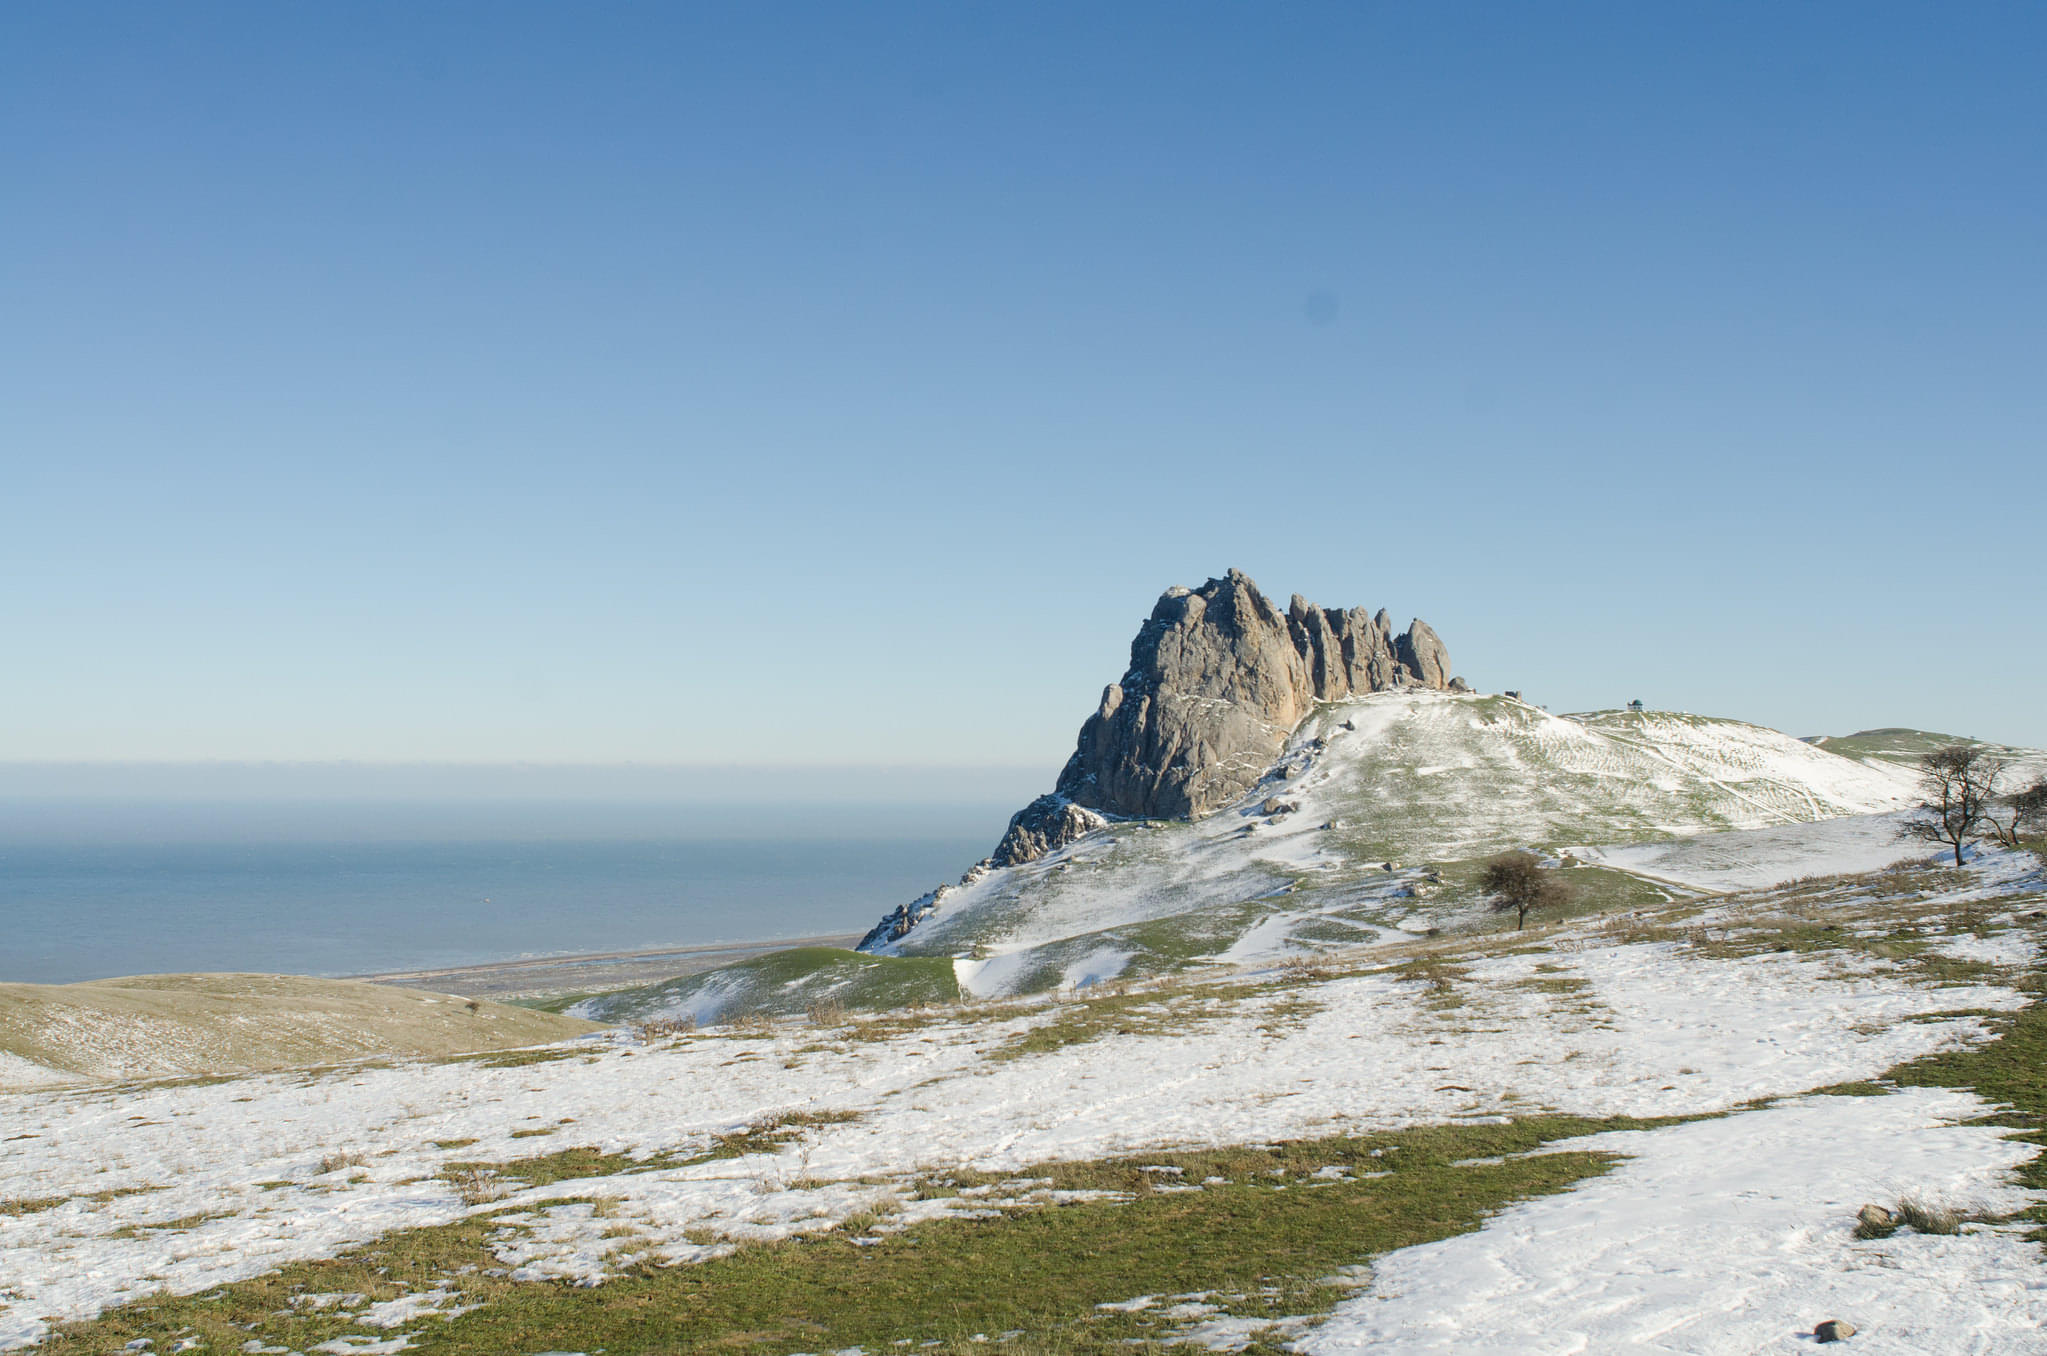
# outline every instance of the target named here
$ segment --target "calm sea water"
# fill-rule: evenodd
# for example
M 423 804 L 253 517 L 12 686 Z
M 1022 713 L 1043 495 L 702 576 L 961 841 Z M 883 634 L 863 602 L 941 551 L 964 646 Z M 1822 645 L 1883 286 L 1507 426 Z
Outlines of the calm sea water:
M 150 972 L 241 970 L 340 975 L 487 962 L 525 957 L 861 932 L 888 909 L 950 878 L 991 848 L 993 833 L 947 823 L 937 836 L 778 834 L 741 838 L 390 841 L 144 842 L 0 835 L 0 981 L 60 982 Z

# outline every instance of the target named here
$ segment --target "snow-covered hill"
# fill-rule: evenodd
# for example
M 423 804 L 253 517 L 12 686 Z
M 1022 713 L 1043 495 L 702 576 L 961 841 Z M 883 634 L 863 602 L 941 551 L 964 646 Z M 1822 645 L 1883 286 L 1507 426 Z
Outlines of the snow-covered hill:
M 1122 976 L 1163 974 L 1197 964 L 1237 964 L 1469 925 L 1482 917 L 1472 882 L 1479 859 L 1508 847 L 1559 851 L 1649 880 L 1669 880 L 1608 848 L 1898 811 L 1914 802 L 1914 773 L 1904 762 L 1843 755 L 1761 726 L 1688 714 L 1619 710 L 1560 717 L 1511 697 L 1408 689 L 1321 704 L 1298 726 L 1279 760 L 1244 797 L 1203 820 L 1115 822 L 1046 856 L 938 891 L 935 909 L 907 934 L 876 949 L 878 959 L 952 960 L 951 976 L 819 952 L 796 974 L 788 964 L 707 973 L 587 1000 L 572 1011 L 598 1021 L 680 1016 L 707 1022 L 743 1012 L 798 1013 L 819 1002 L 932 1001 L 1076 988 Z M 1854 831 L 1877 844 L 1863 855 L 1874 866 L 1904 855 L 1888 822 Z M 1631 887 L 1588 871 L 1576 879 L 1608 894 Z
M 1115 824 L 1041 860 L 994 872 L 942 895 L 936 912 L 886 951 L 905 956 L 959 955 L 962 983 L 981 995 L 1078 985 L 1131 970 L 1150 973 L 1202 958 L 1239 962 L 1308 947 L 1368 939 L 1382 931 L 1454 925 L 1471 907 L 1454 886 L 1459 866 L 1504 848 L 1630 843 L 1898 810 L 1912 802 L 1912 776 L 1905 768 L 1844 758 L 1778 732 L 1746 723 L 1671 713 L 1615 711 L 1563 718 L 1507 697 L 1400 691 L 1325 705 L 1303 722 L 1272 772 L 1239 802 L 1202 821 Z

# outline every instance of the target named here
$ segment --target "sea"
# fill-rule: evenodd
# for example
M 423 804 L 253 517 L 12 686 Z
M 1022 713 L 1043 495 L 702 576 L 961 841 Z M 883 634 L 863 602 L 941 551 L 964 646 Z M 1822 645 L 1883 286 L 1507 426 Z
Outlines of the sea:
M 517 807 L 357 804 L 330 806 L 57 805 L 0 803 L 0 981 L 62 983 L 146 973 L 248 971 L 345 976 L 585 954 L 861 933 L 888 910 L 959 874 L 993 847 L 1011 805 L 926 804 L 799 807 L 524 805 Z

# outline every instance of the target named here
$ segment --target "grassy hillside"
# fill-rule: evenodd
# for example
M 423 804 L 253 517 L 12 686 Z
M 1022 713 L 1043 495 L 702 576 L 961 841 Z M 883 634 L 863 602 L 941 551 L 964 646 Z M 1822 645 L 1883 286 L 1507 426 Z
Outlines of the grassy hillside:
M 237 1073 L 385 1056 L 430 1056 L 506 1049 L 565 1039 L 592 1029 L 587 1022 L 516 1007 L 346 980 L 251 974 L 140 976 L 69 985 L 0 984 L 0 1090 L 69 1083 Z
M 1958 744 L 1979 747 L 2010 764 L 2008 775 L 2015 780 L 2047 775 L 2047 754 L 2039 750 L 1985 741 L 1973 738 L 1900 727 L 1885 727 L 1843 736 L 1821 736 L 1810 741 L 1815 747 L 1858 761 L 1914 767 L 1924 755 L 1940 748 Z

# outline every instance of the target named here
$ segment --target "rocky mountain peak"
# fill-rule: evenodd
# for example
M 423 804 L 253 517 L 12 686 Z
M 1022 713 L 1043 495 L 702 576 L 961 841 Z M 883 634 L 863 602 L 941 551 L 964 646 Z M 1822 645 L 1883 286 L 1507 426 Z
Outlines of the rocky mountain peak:
M 1195 589 L 1174 586 L 1163 593 L 1135 637 L 1124 676 L 1106 687 L 1051 795 L 1041 796 L 1014 816 L 994 853 L 966 873 L 965 884 L 994 869 L 1032 861 L 1118 818 L 1193 819 L 1229 804 L 1257 783 L 1283 750 L 1292 731 L 1317 702 L 1408 686 L 1463 691 L 1440 637 L 1420 619 L 1396 636 L 1386 610 L 1321 608 L 1294 594 L 1285 614 L 1241 570 L 1233 569 Z M 886 916 L 861 944 L 862 950 L 894 941 L 939 907 L 947 885 Z
M 1058 794 L 1078 805 L 1119 817 L 1194 818 L 1227 804 L 1255 783 L 1315 702 L 1412 685 L 1445 690 L 1462 683 L 1452 678 L 1447 650 L 1432 628 L 1418 620 L 1397 636 L 1385 610 L 1321 608 L 1294 594 L 1284 615 L 1242 571 L 1233 569 L 1197 589 L 1169 588 L 1133 640 L 1128 671 L 1106 690 L 1058 781 Z

